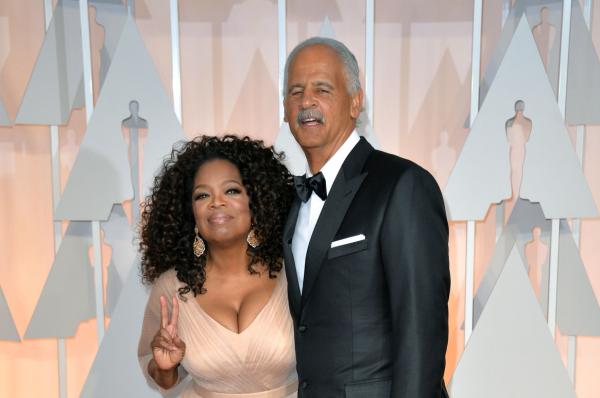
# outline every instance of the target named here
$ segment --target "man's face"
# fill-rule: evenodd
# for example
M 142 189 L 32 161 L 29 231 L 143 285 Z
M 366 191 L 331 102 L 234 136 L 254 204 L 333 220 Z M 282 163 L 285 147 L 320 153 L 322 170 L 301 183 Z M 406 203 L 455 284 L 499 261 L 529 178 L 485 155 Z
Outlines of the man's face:
M 301 50 L 289 66 L 286 94 L 284 101 L 285 117 L 296 140 L 305 151 L 310 152 L 317 151 L 327 158 L 331 157 L 353 130 L 362 106 L 362 90 L 352 95 L 348 93 L 346 78 L 342 63 L 335 51 L 325 45 L 312 45 Z

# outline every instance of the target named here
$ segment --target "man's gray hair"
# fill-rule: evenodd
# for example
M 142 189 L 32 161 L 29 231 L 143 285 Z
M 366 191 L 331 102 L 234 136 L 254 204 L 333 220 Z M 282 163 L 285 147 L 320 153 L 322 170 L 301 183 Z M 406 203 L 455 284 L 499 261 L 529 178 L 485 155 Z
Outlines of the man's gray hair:
M 283 88 L 283 96 L 286 97 L 287 93 L 288 78 L 290 65 L 301 50 L 312 45 L 324 45 L 335 51 L 343 65 L 347 84 L 347 90 L 350 95 L 354 94 L 361 89 L 361 85 L 359 75 L 359 69 L 357 61 L 353 53 L 342 43 L 334 39 L 323 37 L 312 37 L 298 44 L 289 54 L 285 64 Z

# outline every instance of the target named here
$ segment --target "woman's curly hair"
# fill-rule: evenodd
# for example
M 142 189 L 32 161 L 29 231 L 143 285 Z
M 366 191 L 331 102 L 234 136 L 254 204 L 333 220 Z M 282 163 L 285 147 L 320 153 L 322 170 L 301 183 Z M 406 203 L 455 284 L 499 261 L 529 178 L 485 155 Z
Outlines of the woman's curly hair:
M 155 178 L 151 193 L 142 205 L 140 246 L 142 279 L 146 283 L 151 283 L 167 270 L 174 268 L 178 279 L 186 285 L 178 290 L 180 297 L 191 291 L 195 295 L 204 293 L 206 256 L 195 257 L 192 247 L 195 236 L 194 230 L 195 224 L 192 207 L 192 195 L 193 181 L 198 168 L 208 160 L 219 159 L 228 160 L 237 166 L 249 198 L 252 225 L 260 244 L 256 249 L 248 249 L 251 259 L 248 269 L 250 273 L 256 273 L 252 266 L 259 263 L 267 265 L 271 279 L 282 269 L 282 238 L 284 226 L 293 197 L 293 182 L 291 174 L 280 162 L 285 155 L 275 152 L 272 147 L 265 147 L 262 141 L 228 135 L 223 137 L 201 136 L 173 149 L 169 158 L 164 161 L 161 171 Z

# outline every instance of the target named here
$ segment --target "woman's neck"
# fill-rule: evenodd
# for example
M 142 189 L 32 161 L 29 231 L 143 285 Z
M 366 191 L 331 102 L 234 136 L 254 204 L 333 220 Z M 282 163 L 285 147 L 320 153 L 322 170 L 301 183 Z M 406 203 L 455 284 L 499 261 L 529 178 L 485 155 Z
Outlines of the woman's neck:
M 229 274 L 234 275 L 248 272 L 248 266 L 250 262 L 250 257 L 247 252 L 247 245 L 245 241 L 243 244 L 228 245 L 227 247 L 211 247 L 207 259 L 207 270 L 212 270 L 217 272 L 220 274 Z

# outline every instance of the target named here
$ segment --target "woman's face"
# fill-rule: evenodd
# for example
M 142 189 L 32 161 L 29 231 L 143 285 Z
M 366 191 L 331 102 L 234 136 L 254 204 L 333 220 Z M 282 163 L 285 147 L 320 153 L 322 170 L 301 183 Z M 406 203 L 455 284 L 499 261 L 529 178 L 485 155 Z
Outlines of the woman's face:
M 231 162 L 221 159 L 215 159 L 206 162 L 199 167 L 194 178 L 192 192 L 192 206 L 196 224 L 199 230 L 201 237 L 211 245 L 217 246 L 221 245 L 227 246 L 240 241 L 245 241 L 251 225 L 251 215 L 249 205 L 249 198 L 245 188 L 242 183 L 242 179 L 238 168 Z

